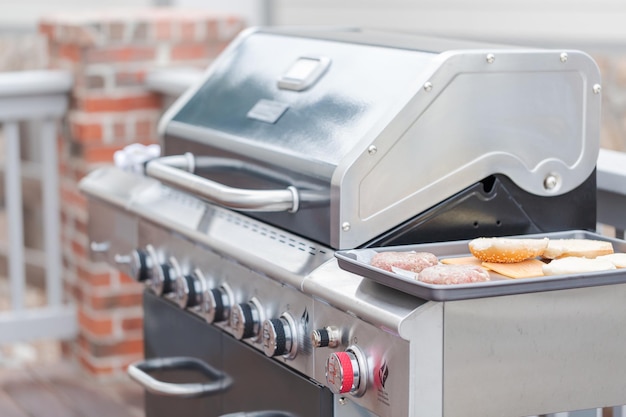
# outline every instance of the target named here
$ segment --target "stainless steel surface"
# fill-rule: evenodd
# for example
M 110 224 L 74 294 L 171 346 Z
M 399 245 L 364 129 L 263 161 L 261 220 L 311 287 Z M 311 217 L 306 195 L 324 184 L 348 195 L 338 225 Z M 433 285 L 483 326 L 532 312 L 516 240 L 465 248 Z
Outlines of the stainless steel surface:
M 427 415 L 431 414 L 411 414 L 409 410 L 410 397 L 414 395 L 413 387 L 409 385 L 409 377 L 415 373 L 422 375 L 421 370 L 412 367 L 409 363 L 409 348 L 414 341 L 399 336 L 398 331 L 402 320 L 397 320 L 394 326 L 388 327 L 378 321 L 370 322 L 359 315 L 359 311 L 338 309 L 322 301 L 315 300 L 313 328 L 318 329 L 331 326 L 340 330 L 341 338 L 336 347 L 322 347 L 314 349 L 314 372 L 311 376 L 317 381 L 326 384 L 326 365 L 330 356 L 338 352 L 359 351 L 360 375 L 360 389 L 356 389 L 354 394 L 342 394 L 335 397 L 344 397 L 346 402 L 353 403 L 379 416 L 392 417 Z M 353 306 L 361 305 L 365 308 L 375 309 L 374 303 L 365 301 L 361 298 L 355 298 Z M 350 407 L 337 407 L 338 411 L 349 410 Z M 358 277 L 352 275 L 354 283 L 359 283 Z M 340 292 L 344 289 L 340 287 L 332 292 Z M 329 292 L 327 296 L 334 295 Z
M 626 364 L 621 348 L 626 342 L 626 335 L 619 329 L 626 313 L 626 308 L 623 301 L 626 294 L 626 284 L 616 285 L 454 302 L 446 303 L 443 316 L 443 377 L 444 415 L 462 415 L 468 409 L 480 416 L 522 416 L 569 410 L 576 410 L 623 404 L 626 399 L 621 388 L 621 377 L 626 370 Z M 485 392 L 489 393 L 489 402 L 479 399 Z
M 146 293 L 161 321 L 171 320 L 169 331 L 179 337 L 218 340 L 215 344 L 179 346 L 165 334 L 156 335 L 163 345 L 217 357 L 227 369 L 237 370 L 240 383 L 257 367 L 290 375 L 328 401 L 334 384 L 333 417 L 450 417 L 470 414 L 488 417 L 516 417 L 626 403 L 618 378 L 626 369 L 620 348 L 626 339 L 619 330 L 626 284 L 605 282 L 600 286 L 493 296 L 464 300 L 430 301 L 393 289 L 340 268 L 334 250 L 356 248 L 475 185 L 486 187 L 485 177 L 509 178 L 518 193 L 551 202 L 578 189 L 588 194 L 595 181 L 601 89 L 598 70 L 592 59 L 578 51 L 535 50 L 401 36 L 373 35 L 356 31 L 335 32 L 250 30 L 241 35 L 164 116 L 160 125 L 165 157 L 148 164 L 148 173 L 163 181 L 106 167 L 89 175 L 81 183 L 95 217 L 89 232 L 99 258 L 115 264 L 115 257 L 135 257 L 133 272 L 159 297 Z M 322 72 L 290 71 L 302 57 L 326 57 L 331 64 Z M 231 391 L 220 394 L 225 407 L 248 401 L 235 380 Z M 279 88 L 278 78 L 287 75 L 302 82 L 293 89 Z M 185 334 L 176 324 L 179 318 L 203 335 Z M 347 377 L 337 384 L 328 363 Z M 265 59 L 267 50 L 281 51 L 271 60 Z M 255 383 L 264 378 L 253 372 Z M 239 363 L 252 356 L 254 363 Z
M 92 173 L 81 182 L 81 189 L 97 199 L 89 209 L 95 211 L 92 218 L 99 221 L 90 222 L 92 240 L 101 241 L 109 240 L 112 226 L 114 232 L 113 236 L 119 239 L 121 245 L 120 254 L 129 254 L 139 246 L 136 233 L 138 216 L 197 242 L 214 251 L 224 254 L 280 281 L 297 288 L 301 287 L 302 277 L 334 256 L 331 249 L 239 214 L 204 202 L 197 198 L 164 186 L 153 179 L 134 175 L 114 168 L 104 168 Z M 97 256 L 115 266 L 112 260 L 112 249 Z M 112 204 L 95 203 L 98 199 Z M 152 245 L 156 242 L 145 242 Z
M 329 33 L 250 30 L 241 35 L 214 63 L 202 80 L 169 109 L 159 128 L 164 138 L 177 137 L 244 157 L 286 172 L 295 172 L 320 182 L 329 189 L 329 246 L 340 249 L 357 247 L 494 173 L 506 175 L 527 193 L 548 198 L 566 193 L 581 185 L 594 171 L 598 150 L 600 104 L 598 67 L 589 56 L 579 51 L 523 49 L 489 45 L 477 46 L 454 41 L 440 42 L 409 36 L 373 36 L 355 31 Z M 280 90 L 274 83 L 299 58 L 312 52 L 329 58 L 333 62 L 315 85 L 301 92 Z M 261 100 L 272 101 L 287 108 L 272 124 L 248 118 L 247 113 Z M 281 50 L 276 59 L 266 60 L 259 56 L 266 50 Z M 165 147 L 167 154 L 182 151 L 171 145 Z
M 409 218 L 408 212 L 419 213 L 493 172 L 504 173 L 529 193 L 545 196 L 561 194 L 579 185 L 594 169 L 598 150 L 598 135 L 600 99 L 591 93 L 592 84 L 600 79 L 595 64 L 586 55 L 570 50 L 566 69 L 555 51 L 498 51 L 496 61 L 485 68 L 484 51 L 465 51 L 442 54 L 440 68 L 427 76 L 433 91 L 419 91 L 373 142 L 379 150 L 373 159 L 367 152 L 355 150 L 352 159 L 338 165 L 332 185 L 337 189 L 342 206 L 333 225 L 350 222 L 350 232 L 330 234 L 340 238 L 339 248 L 356 246 L 371 237 L 372 231 L 390 229 L 397 220 Z M 544 178 L 549 175 L 559 179 L 558 184 L 549 190 L 544 187 Z M 451 115 L 459 115 L 458 120 L 451 121 Z M 573 97 L 572 103 L 562 98 Z M 575 101 L 583 106 L 570 106 Z
M 430 415 L 447 416 L 463 415 L 464 410 L 471 409 L 486 417 L 519 416 L 624 403 L 616 375 L 623 373 L 620 347 L 625 342 L 617 327 L 625 312 L 621 302 L 626 288 L 623 284 L 458 301 L 430 302 L 404 294 L 343 270 L 332 256 L 301 274 L 296 286 L 267 275 L 256 267 L 257 261 L 240 255 L 250 249 L 207 245 L 203 235 L 184 228 L 160 226 L 157 216 L 144 212 L 135 229 L 138 234 L 135 248 L 145 248 L 152 244 L 162 260 L 177 260 L 181 275 L 201 270 L 210 289 L 231 288 L 233 305 L 257 300 L 267 319 L 278 319 L 286 312 L 301 326 L 297 333 L 298 351 L 294 357 L 277 356 L 272 359 L 325 385 L 326 377 L 325 365 L 330 355 L 357 346 L 367 370 L 363 376 L 366 388 L 362 395 L 344 394 L 336 398 L 335 416 L 372 415 L 395 417 Z M 312 335 L 321 329 L 331 329 L 336 342 L 325 347 L 311 342 Z M 245 339 L 241 342 L 261 352 L 266 348 L 262 337 Z M 227 320 L 212 324 L 229 334 L 234 332 Z M 269 258 L 281 266 L 263 266 L 263 271 L 283 269 L 289 265 Z M 250 242 L 254 232 L 244 227 L 242 241 Z M 111 204 L 93 199 L 91 204 L 111 210 Z M 144 208 L 141 195 L 135 195 L 132 202 Z M 485 392 L 490 392 L 490 401 L 480 399 Z M 133 209 L 133 204 L 125 204 L 123 210 Z M 189 310 L 202 318 L 202 311 Z M 264 250 L 259 245 L 251 252 Z M 109 251 L 120 252 L 113 245 Z

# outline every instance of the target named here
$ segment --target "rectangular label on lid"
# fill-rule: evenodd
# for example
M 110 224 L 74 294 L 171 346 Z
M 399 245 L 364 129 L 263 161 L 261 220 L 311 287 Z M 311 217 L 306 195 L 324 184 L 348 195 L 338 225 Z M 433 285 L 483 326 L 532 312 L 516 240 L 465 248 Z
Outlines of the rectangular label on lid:
M 273 124 L 282 116 L 289 107 L 287 104 L 265 99 L 260 99 L 247 114 L 247 117 L 253 119 L 268 123 Z

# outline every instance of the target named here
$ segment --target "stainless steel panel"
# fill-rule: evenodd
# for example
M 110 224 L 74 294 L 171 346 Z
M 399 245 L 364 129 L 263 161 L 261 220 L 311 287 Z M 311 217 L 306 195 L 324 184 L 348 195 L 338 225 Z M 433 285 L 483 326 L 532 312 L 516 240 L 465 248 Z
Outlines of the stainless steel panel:
M 127 212 L 121 211 L 116 207 L 106 202 L 91 198 L 88 201 L 88 211 L 90 218 L 88 225 L 88 233 L 90 253 L 90 258 L 95 261 L 103 261 L 113 267 L 121 270 L 127 274 L 131 274 L 130 264 L 120 262 L 121 258 L 131 254 L 132 250 L 137 247 L 138 218 L 134 215 Z
M 334 166 L 365 137 L 380 129 L 382 120 L 388 122 L 401 102 L 408 100 L 412 90 L 421 88 L 414 82 L 436 54 L 413 50 L 347 43 L 309 37 L 297 37 L 258 30 L 245 32 L 215 62 L 207 72 L 202 82 L 183 97 L 167 112 L 161 125 L 162 134 L 188 135 L 187 127 L 201 130 L 203 138 L 196 137 L 208 145 L 233 151 L 298 172 L 306 172 L 316 177 L 323 173 L 330 179 L 329 167 Z M 306 90 L 297 92 L 279 89 L 276 82 L 301 56 L 323 56 L 331 61 L 330 66 L 315 84 Z M 247 114 L 262 98 L 286 105 L 289 109 L 273 124 L 248 118 Z M 267 51 L 280 51 L 268 59 Z
M 318 266 L 333 257 L 333 251 L 316 243 L 234 212 L 214 206 L 197 198 L 162 185 L 153 179 L 123 172 L 115 168 L 106 168 L 88 175 L 81 183 L 82 189 L 98 199 L 110 199 L 122 211 L 150 221 L 178 234 L 202 244 L 224 256 L 235 259 L 251 268 L 269 275 L 296 288 L 300 288 L 303 277 Z M 111 189 L 116 189 L 115 194 L 111 194 Z M 100 227 L 107 228 L 107 222 Z M 112 200 L 111 195 L 117 196 Z
M 198 269 L 205 278 L 207 289 L 217 288 L 224 284 L 228 285 L 232 291 L 232 305 L 249 302 L 252 298 L 256 298 L 262 308 L 262 317 L 268 319 L 277 318 L 283 313 L 288 312 L 296 319 L 299 326 L 297 338 L 298 350 L 296 358 L 287 359 L 281 356 L 273 358 L 277 361 L 308 375 L 312 374 L 313 363 L 310 340 L 308 336 L 311 330 L 310 323 L 313 307 L 311 298 L 303 294 L 297 289 L 277 282 L 239 263 L 231 257 L 225 256 L 206 247 L 180 237 L 173 236 L 169 230 L 158 227 L 150 222 L 142 221 L 139 230 L 139 248 L 151 244 L 163 262 L 173 257 L 177 260 L 184 275 Z M 242 341 L 259 351 L 263 352 L 262 340 L 258 337 Z M 227 320 L 212 324 L 230 334 L 235 333 Z M 189 310 L 200 317 L 204 317 L 201 308 L 193 307 Z M 174 295 L 165 296 L 171 299 Z
M 587 54 L 572 50 L 542 50 L 432 41 L 417 37 L 412 42 L 402 37 L 374 37 L 354 32 L 323 33 L 252 30 L 240 36 L 207 71 L 201 83 L 187 92 L 162 118 L 160 134 L 201 143 L 206 149 L 221 150 L 323 181 L 331 185 L 329 246 L 340 249 L 357 247 L 490 175 L 504 174 L 525 191 L 547 198 L 568 193 L 583 183 L 594 171 L 599 146 L 600 76 L 596 64 Z M 280 90 L 275 82 L 301 56 L 323 56 L 332 60 L 328 69 L 313 86 L 300 92 Z M 270 123 L 246 117 L 261 100 L 268 100 L 286 111 Z M 267 50 L 280 50 L 272 59 L 267 59 Z M 282 217 L 278 224 L 290 224 Z
M 594 171 L 599 145 L 599 121 L 601 96 L 599 92 L 600 75 L 596 65 L 586 54 L 575 51 L 501 50 L 468 50 L 442 53 L 434 64 L 415 77 L 417 82 L 423 86 L 376 137 L 365 138 L 339 164 L 333 176 L 332 236 L 338 239 L 330 244 L 339 249 L 355 247 L 494 173 L 504 174 L 529 193 L 547 197 L 564 193 L 581 184 Z M 493 53 L 495 59 L 489 64 L 487 56 Z
M 338 266 L 335 258 L 315 270 L 303 282 L 302 288 L 304 292 L 322 300 L 337 308 L 387 331 L 397 332 L 402 320 L 427 301 L 411 296 L 348 272 Z
M 156 396 L 151 394 L 146 394 L 146 417 L 170 417 L 175 415 L 211 417 L 220 416 L 227 412 L 274 410 L 284 410 L 294 416 L 303 417 L 328 417 L 332 415 L 332 394 L 322 386 L 297 373 L 278 365 L 268 358 L 233 339 L 223 332 L 180 310 L 175 306 L 148 292 L 144 297 L 145 320 L 146 358 L 178 356 L 182 355 L 198 358 L 226 373 L 234 381 L 231 387 L 223 393 L 207 397 L 188 399 Z M 180 372 L 176 374 L 166 374 L 176 382 L 205 382 L 189 380 L 189 373 Z M 345 414 L 336 414 L 336 417 L 343 417 Z
M 626 334 L 621 330 L 626 312 L 626 284 L 460 301 L 448 302 L 444 305 L 443 349 L 443 374 L 444 416 L 464 415 L 468 409 L 475 415 L 490 417 L 523 416 L 570 410 L 586 409 L 626 403 L 622 380 L 626 370 L 626 358 L 623 347 L 626 343 Z
M 409 374 L 406 361 L 408 355 L 409 343 L 398 336 L 390 328 L 385 331 L 356 319 L 353 315 L 345 313 L 319 301 L 314 304 L 314 313 L 315 321 L 312 326 L 317 329 L 332 326 L 337 328 L 341 333 L 341 341 L 337 347 L 316 348 L 314 352 L 315 366 L 314 379 L 326 385 L 325 367 L 326 361 L 331 353 L 344 350 L 352 345 L 357 345 L 367 359 L 367 373 L 364 378 L 367 387 L 363 396 L 344 395 L 348 400 L 365 408 L 380 416 L 393 417 L 408 417 L 409 391 Z

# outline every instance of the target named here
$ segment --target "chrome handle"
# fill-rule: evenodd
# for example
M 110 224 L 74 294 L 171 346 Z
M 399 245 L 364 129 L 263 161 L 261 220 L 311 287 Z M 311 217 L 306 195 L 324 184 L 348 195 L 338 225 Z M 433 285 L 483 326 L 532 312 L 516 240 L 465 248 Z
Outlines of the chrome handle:
M 136 362 L 128 366 L 127 372 L 130 377 L 144 387 L 147 391 L 157 395 L 184 398 L 190 398 L 213 395 L 227 390 L 232 384 L 232 379 L 226 374 L 213 368 L 201 360 L 189 357 L 171 357 L 169 358 L 157 358 Z M 209 378 L 212 382 L 200 383 L 171 383 L 161 381 L 151 376 L 148 372 L 153 371 L 162 371 L 164 370 L 193 370 L 198 371 Z
M 297 188 L 289 185 L 286 189 L 262 190 L 244 189 L 231 187 L 193 174 L 196 166 L 193 154 L 187 153 L 183 155 L 167 156 L 151 160 L 146 167 L 146 174 L 167 184 L 204 198 L 212 202 L 231 209 L 246 211 L 278 212 L 282 211 L 295 212 L 299 209 L 300 201 L 300 195 Z

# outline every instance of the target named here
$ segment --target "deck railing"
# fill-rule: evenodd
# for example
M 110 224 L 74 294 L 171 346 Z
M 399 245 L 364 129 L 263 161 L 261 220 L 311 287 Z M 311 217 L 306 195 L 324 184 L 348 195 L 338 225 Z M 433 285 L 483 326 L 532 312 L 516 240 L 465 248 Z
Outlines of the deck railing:
M 10 310 L 0 312 L 0 343 L 23 342 L 38 339 L 64 339 L 73 337 L 77 334 L 76 311 L 74 306 L 64 303 L 61 254 L 57 138 L 57 124 L 68 108 L 69 94 L 73 81 L 72 76 L 67 71 L 46 71 L 0 72 L 0 125 L 4 140 L 4 180 L 7 233 L 7 259 L 11 306 Z M 46 304 L 40 307 L 25 307 L 25 291 L 26 287 L 24 233 L 23 229 L 22 168 L 20 153 L 20 124 L 36 122 L 40 125 L 37 140 L 41 148 L 41 176 Z

